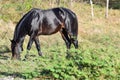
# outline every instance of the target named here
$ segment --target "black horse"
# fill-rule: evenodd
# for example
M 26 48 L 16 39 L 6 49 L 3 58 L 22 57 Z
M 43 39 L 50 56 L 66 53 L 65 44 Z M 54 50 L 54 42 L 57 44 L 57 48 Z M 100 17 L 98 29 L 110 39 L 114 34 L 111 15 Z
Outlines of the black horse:
M 41 35 L 49 35 L 53 34 L 57 32 L 60 32 L 64 41 L 65 41 L 67 48 L 68 49 L 70 49 L 71 44 L 73 43 L 76 49 L 77 47 L 78 49 L 78 42 L 77 38 L 78 32 L 78 23 L 77 19 L 76 14 L 69 9 L 64 8 L 60 7 L 59 8 L 55 8 L 46 10 L 43 10 L 35 8 L 31 10 L 23 16 L 21 20 L 20 20 L 16 26 L 14 33 L 13 41 L 12 39 L 11 42 L 11 46 L 12 54 L 12 58 L 16 58 L 19 59 L 20 57 L 20 53 L 23 49 L 23 45 L 24 39 L 26 35 L 29 35 L 30 37 L 27 48 L 27 50 L 30 50 L 31 48 L 31 46 L 33 42 L 34 41 L 36 45 L 37 51 L 38 49 L 38 53 L 41 57 L 42 56 L 42 52 L 41 52 L 39 40 L 38 36 Z

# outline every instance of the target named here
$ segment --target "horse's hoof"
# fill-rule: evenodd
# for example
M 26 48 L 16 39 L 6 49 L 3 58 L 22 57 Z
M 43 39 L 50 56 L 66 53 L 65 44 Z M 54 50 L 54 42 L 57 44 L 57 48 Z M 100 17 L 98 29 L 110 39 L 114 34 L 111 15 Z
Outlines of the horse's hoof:
M 39 56 L 43 56 L 42 52 L 39 52 L 38 54 Z

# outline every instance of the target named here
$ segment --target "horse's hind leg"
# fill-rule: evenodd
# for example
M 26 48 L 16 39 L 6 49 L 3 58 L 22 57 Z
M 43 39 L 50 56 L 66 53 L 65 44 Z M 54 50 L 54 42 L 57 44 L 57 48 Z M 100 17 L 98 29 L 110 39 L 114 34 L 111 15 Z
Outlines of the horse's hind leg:
M 39 39 L 38 37 L 35 37 L 34 42 L 35 40 L 36 47 L 38 51 L 38 55 L 41 56 L 42 56 L 42 52 L 41 52 Z
M 65 41 L 67 49 L 70 49 L 71 43 L 71 42 L 66 31 L 64 30 L 66 29 L 62 29 L 62 31 L 60 31 L 61 34 L 64 41 Z
M 77 50 L 78 47 L 78 44 L 77 35 L 70 35 L 71 44 L 72 42 L 74 46 Z

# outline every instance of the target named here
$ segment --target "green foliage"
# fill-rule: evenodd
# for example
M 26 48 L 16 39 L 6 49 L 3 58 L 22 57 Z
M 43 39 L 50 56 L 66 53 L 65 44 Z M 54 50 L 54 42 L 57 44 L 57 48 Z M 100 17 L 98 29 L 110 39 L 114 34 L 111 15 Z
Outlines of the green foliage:
M 31 79 L 39 76 L 41 74 L 39 72 L 35 71 L 31 72 L 27 72 L 23 73 L 22 74 L 21 76 L 25 79 Z
M 64 80 L 62 79 L 69 80 L 74 80 L 78 79 L 82 80 L 85 79 L 87 80 L 91 79 L 95 79 L 93 80 L 99 79 L 99 77 L 104 75 L 104 78 L 107 79 L 117 79 L 116 74 L 114 74 L 114 70 L 115 71 L 113 67 L 115 67 L 116 64 L 113 64 L 113 62 L 108 62 L 109 58 L 107 59 L 101 59 L 98 54 L 97 56 L 96 50 L 97 51 L 99 51 L 101 53 L 98 48 L 97 50 L 95 49 L 88 49 L 84 51 L 77 50 L 71 49 L 69 53 L 70 53 L 69 58 L 65 59 L 67 58 L 60 58 L 60 62 L 59 59 L 55 59 L 54 62 L 51 63 L 52 65 L 43 69 L 41 73 L 43 74 L 41 75 L 45 75 L 54 77 L 55 79 L 59 79 Z
M 115 9 L 120 9 L 120 1 L 118 0 L 109 0 L 109 7 Z M 98 5 L 105 6 L 106 6 L 106 0 L 93 0 L 94 3 Z
M 4 1 L 1 1 L 5 4 L 1 4 L 1 8 L 2 6 L 1 10 L 0 14 L 1 12 L 0 18 L 1 18 L 5 21 L 10 21 L 10 20 L 14 22 L 15 22 L 19 20 L 22 15 L 23 17 L 23 14 L 27 11 L 28 11 L 33 7 L 32 4 L 33 0 L 17 1 L 12 0 L 4 3 Z
M 111 37 L 102 36 L 101 38 L 99 35 L 99 39 L 95 39 L 101 41 L 100 43 L 99 41 L 99 47 L 95 47 L 98 46 L 98 43 L 94 43 L 86 41 L 85 41 L 80 44 L 79 42 L 79 49 L 73 49 L 75 48 L 70 49 L 66 54 L 66 51 L 62 48 L 64 48 L 63 44 L 54 43 L 57 45 L 49 44 L 53 47 L 44 46 L 43 52 L 45 52 L 43 57 L 38 57 L 37 52 L 35 52 L 36 54 L 34 54 L 34 52 L 30 51 L 30 55 L 27 60 L 26 58 L 25 61 L 23 56 L 22 59 L 24 61 L 15 61 L 7 60 L 9 61 L 3 60 L 2 61 L 3 56 L 1 54 L 0 59 L 0 63 L 3 65 L 0 65 L 0 71 L 6 73 L 2 75 L 8 74 L 6 75 L 16 75 L 16 78 L 31 79 L 38 78 L 43 79 L 47 79 L 70 80 L 99 80 L 103 79 L 110 80 L 119 80 L 120 76 L 120 66 L 119 55 L 120 50 L 115 48 L 117 47 L 114 45 L 114 41 L 111 41 Z M 102 44 L 106 42 L 106 40 L 112 42 L 109 46 L 104 44 Z M 20 54 L 24 56 L 26 53 L 27 52 L 22 52 L 24 53 Z M 35 57 L 31 55 L 32 54 L 33 54 L 35 55 Z M 49 51 L 49 55 L 48 53 Z
M 9 72 L 12 76 L 13 74 L 24 79 L 32 79 L 38 77 L 38 78 L 47 79 L 51 79 L 68 80 L 98 80 L 103 79 L 118 80 L 120 75 L 120 62 L 116 60 L 119 60 L 119 55 L 116 51 L 114 47 L 110 46 L 106 48 L 104 45 L 102 48 L 91 48 L 93 47 L 84 48 L 85 45 L 91 45 L 87 43 L 81 44 L 81 46 L 82 47 L 77 50 L 73 48 L 68 51 L 70 52 L 67 53 L 61 50 L 60 52 L 59 50 L 53 51 L 54 45 L 53 48 L 48 49 L 52 55 L 53 56 L 47 55 L 46 55 L 42 57 L 32 57 L 32 56 L 24 61 L 11 61 L 11 60 L 7 62 L 0 62 L 5 65 L 0 65 L 0 67 L 4 70 L 0 70 L 1 72 L 4 71 L 9 71 Z M 65 57 L 64 54 L 65 54 L 67 55 Z M 2 67 L 5 66 L 7 67 L 3 67 L 5 68 Z M 11 65 L 9 66 L 6 65 Z M 21 69 L 20 71 L 18 70 Z M 59 46 L 58 48 L 60 48 Z M 59 52 L 61 53 L 58 53 Z M 12 68 L 13 67 L 15 68 Z

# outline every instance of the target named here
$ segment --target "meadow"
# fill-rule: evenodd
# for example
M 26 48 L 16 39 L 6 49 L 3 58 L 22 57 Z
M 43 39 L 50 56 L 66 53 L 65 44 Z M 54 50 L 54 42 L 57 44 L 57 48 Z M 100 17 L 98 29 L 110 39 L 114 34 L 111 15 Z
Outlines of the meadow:
M 29 53 L 29 55 L 27 59 L 24 57 L 27 51 L 26 52 L 26 47 L 28 42 L 29 36 L 26 36 L 24 44 L 24 50 L 21 54 L 21 60 L 11 60 L 11 55 L 10 44 L 12 43 L 8 40 L 13 38 L 14 29 L 17 23 L 23 15 L 25 13 L 34 7 L 45 9 L 58 6 L 56 4 L 52 4 L 48 5 L 49 1 L 40 2 L 42 1 L 40 0 L 34 0 L 34 4 L 31 0 L 25 0 L 25 2 L 21 3 L 20 2 L 21 0 L 17 1 L 13 0 L 8 0 L 10 1 L 1 1 L 0 4 L 0 10 L 1 8 L 0 17 L 0 30 L 1 28 L 0 35 L 0 78 L 4 78 L 10 76 L 14 78 L 14 80 L 120 80 L 120 10 L 114 9 L 109 9 L 109 15 L 107 19 L 105 17 L 105 7 L 100 6 L 98 5 L 94 5 L 94 14 L 95 14 L 93 18 L 91 16 L 90 5 L 86 3 L 82 3 L 74 2 L 70 7 L 69 3 L 65 3 L 61 2 L 60 6 L 66 7 L 71 9 L 71 10 L 75 12 L 78 18 L 79 25 L 78 36 L 79 45 L 79 49 L 74 49 L 73 45 L 72 47 L 69 51 L 69 57 L 67 57 L 65 44 L 61 37 L 60 33 L 59 33 L 52 35 L 46 36 L 40 35 L 40 38 L 39 36 L 42 52 L 44 53 L 42 57 L 38 56 L 36 48 L 34 44 L 33 44 L 32 48 Z

